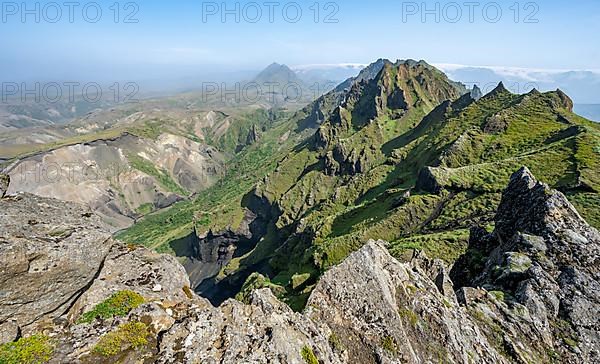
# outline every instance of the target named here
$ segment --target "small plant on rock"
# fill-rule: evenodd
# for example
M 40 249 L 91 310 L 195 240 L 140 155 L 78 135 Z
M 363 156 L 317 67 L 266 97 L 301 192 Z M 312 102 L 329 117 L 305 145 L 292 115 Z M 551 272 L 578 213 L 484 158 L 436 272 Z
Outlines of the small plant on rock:
M 134 321 L 120 325 L 116 330 L 107 334 L 102 337 L 93 349 L 94 353 L 104 356 L 112 356 L 129 349 L 140 349 L 148 344 L 148 339 L 150 335 L 150 331 L 147 325 L 141 322 Z
M 35 335 L 25 338 L 21 338 L 17 341 L 0 345 L 0 364 L 40 364 L 49 361 L 53 353 L 53 349 L 49 337 L 42 335 Z
M 319 362 L 312 349 L 308 346 L 304 346 L 301 351 L 301 355 L 304 360 L 307 364 L 319 364 Z
M 144 298 L 140 295 L 132 291 L 124 290 L 116 293 L 104 301 L 94 307 L 94 309 L 85 313 L 79 318 L 78 323 L 92 323 L 96 318 L 105 319 L 109 319 L 115 317 L 122 317 L 128 314 L 132 310 L 144 303 Z

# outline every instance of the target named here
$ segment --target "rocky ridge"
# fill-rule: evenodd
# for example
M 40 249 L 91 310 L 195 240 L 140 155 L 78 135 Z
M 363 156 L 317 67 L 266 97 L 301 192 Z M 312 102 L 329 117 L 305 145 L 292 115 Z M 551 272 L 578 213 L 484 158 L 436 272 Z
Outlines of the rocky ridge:
M 600 299 L 598 293 L 600 234 L 587 224 L 562 194 L 537 181 L 526 167 L 513 174 L 499 206 L 493 233 L 477 227 L 472 230 L 469 251 L 450 269 L 442 261 L 430 259 L 418 252 L 407 262 L 401 263 L 389 255 L 384 241 L 371 241 L 320 277 L 304 311 L 298 314 L 279 301 L 268 287 L 251 292 L 245 303 L 230 299 L 217 308 L 191 291 L 185 270 L 171 257 L 115 242 L 105 233 L 99 219 L 83 207 L 25 194 L 0 199 L 3 268 L 0 277 L 1 302 L 0 337 L 5 342 L 37 333 L 46 334 L 53 351 L 48 360 L 55 363 L 174 362 L 386 363 L 471 362 L 518 363 L 538 362 L 595 363 L 600 357 L 600 323 L 597 316 Z M 117 292 L 130 292 L 143 298 L 143 302 L 117 316 L 80 320 Z M 72 269 L 64 270 L 67 258 Z

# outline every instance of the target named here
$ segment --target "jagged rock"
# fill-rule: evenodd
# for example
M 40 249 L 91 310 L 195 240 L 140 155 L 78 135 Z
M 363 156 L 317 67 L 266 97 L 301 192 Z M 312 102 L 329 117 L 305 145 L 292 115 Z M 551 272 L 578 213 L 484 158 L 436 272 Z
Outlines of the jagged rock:
M 247 136 L 246 141 L 246 145 L 251 145 L 259 141 L 261 137 L 261 135 L 257 125 L 253 124 Z
M 417 251 L 410 262 L 414 265 L 418 265 L 434 283 L 438 289 L 440 293 L 453 302 L 457 304 L 457 298 L 453 288 L 453 284 L 449 276 L 448 270 L 444 262 L 439 259 L 432 260 L 426 257 L 423 251 Z
M 482 299 L 486 296 L 487 292 L 484 290 L 471 287 L 461 287 L 456 293 L 457 298 L 459 303 L 463 305 L 468 306 L 474 304 Z
M 360 250 L 350 255 L 342 264 L 329 270 L 321 279 L 309 299 L 307 315 L 317 322 L 326 323 L 348 351 L 351 362 L 364 363 L 436 362 L 442 360 L 453 362 L 483 361 L 494 362 L 506 362 L 503 358 L 489 343 L 477 326 L 470 319 L 465 310 L 442 295 L 434 283 L 418 265 L 400 263 L 390 256 L 382 242 L 371 241 Z
M 483 96 L 483 94 L 480 88 L 476 85 L 474 85 L 474 86 L 470 93 L 471 98 L 476 101 L 482 98 Z
M 10 178 L 8 175 L 0 174 L 0 198 L 3 198 L 5 194 L 8 189 L 10 182 Z
M 184 301 L 188 299 L 184 289 L 190 286 L 189 278 L 185 270 L 174 257 L 153 252 L 145 248 L 128 247 L 117 243 L 111 249 L 100 272 L 97 277 L 86 291 L 74 304 L 68 315 L 74 320 L 82 313 L 90 310 L 99 303 L 105 300 L 117 291 L 126 290 L 134 291 L 142 296 L 148 301 L 160 301 L 175 302 Z
M 571 112 L 572 112 L 574 107 L 574 103 L 570 97 L 561 90 L 557 88 L 556 92 L 556 96 L 557 96 L 559 100 L 557 103 L 558 106 L 566 109 Z
M 0 322 L 15 320 L 25 334 L 50 324 L 52 320 L 63 315 L 95 279 L 112 244 L 111 236 L 99 217 L 90 213 L 89 209 L 82 206 L 27 194 L 19 194 L 0 200 Z
M 299 313 L 295 313 L 286 305 L 278 301 L 268 288 L 252 292 L 249 306 L 233 300 L 225 302 L 219 309 L 206 304 L 191 310 L 188 317 L 177 323 L 167 332 L 162 335 L 158 363 L 186 362 L 191 363 L 233 363 L 237 362 L 252 363 L 281 362 L 286 363 L 304 363 L 302 356 L 303 350 L 309 350 L 323 363 L 340 363 L 328 343 L 328 339 L 313 322 Z
M 19 195 L 0 200 L 3 217 L 0 233 L 0 245 L 3 268 L 0 272 L 1 301 L 0 340 L 9 342 L 20 336 L 23 327 L 26 335 L 38 329 L 49 333 L 55 344 L 52 363 L 76 363 L 149 362 L 262 363 L 267 362 L 304 363 L 314 356 L 320 363 L 425 363 L 442 361 L 453 363 L 483 362 L 498 363 L 550 362 L 557 358 L 566 363 L 597 363 L 599 358 L 600 334 L 598 311 L 600 306 L 599 263 L 600 234 L 583 220 L 562 194 L 537 181 L 526 168 L 513 175 L 500 204 L 493 234 L 477 227 L 471 230 L 470 252 L 481 260 L 461 258 L 452 269 L 451 277 L 465 276 L 454 281 L 455 294 L 444 263 L 417 252 L 408 263 L 400 263 L 389 254 L 384 242 L 370 241 L 341 264 L 328 270 L 314 288 L 303 313 L 296 313 L 274 296 L 269 286 L 245 293 L 244 303 L 230 299 L 218 307 L 190 292 L 188 276 L 175 258 L 120 244 L 95 238 L 103 236 L 99 218 L 78 206 L 28 195 Z M 140 293 L 147 300 L 126 316 L 80 324 L 72 320 L 118 290 L 130 290 Z M 112 357 L 101 357 L 92 350 L 104 336 L 125 324 L 142 322 L 149 331 L 147 342 L 138 350 L 126 349 Z M 89 250 L 90 264 L 104 246 L 103 262 L 90 275 L 83 262 L 76 260 L 70 270 L 63 269 L 68 257 L 82 258 L 80 249 Z M 4 298 L 24 291 L 35 300 L 12 305 Z M 15 269 L 26 265 L 31 269 L 43 268 L 43 275 Z M 301 287 L 308 277 L 297 275 L 295 285 Z M 31 250 L 37 254 L 34 260 L 23 259 Z M 87 277 L 83 287 L 73 274 Z M 19 247 L 21 256 L 10 253 Z M 45 250 L 58 249 L 57 254 L 50 254 Z M 64 287 L 63 282 L 73 283 L 74 287 Z M 71 320 L 64 319 L 68 310 Z
M 491 98 L 496 97 L 499 95 L 501 95 L 509 92 L 504 85 L 504 83 L 503 82 L 499 82 L 499 84 L 490 92 L 483 97 L 487 98 Z
M 480 286 L 499 293 L 512 309 L 493 309 L 494 305 L 489 303 L 482 311 L 502 324 L 503 330 L 511 335 L 513 342 L 521 342 L 521 348 L 515 347 L 515 357 L 540 358 L 545 361 L 558 354 L 564 362 L 597 362 L 600 357 L 600 318 L 597 313 L 600 306 L 600 233 L 585 222 L 563 194 L 537 181 L 527 168 L 523 168 L 512 176 L 508 187 L 504 193 L 496 217 L 495 231 L 489 235 L 483 232 L 472 238 L 470 245 L 480 248 L 480 252 L 488 257 L 484 265 L 477 265 L 470 272 L 471 282 L 462 281 L 464 285 Z M 463 259 L 461 264 L 463 268 L 467 260 Z
M 491 116 L 487 119 L 483 128 L 483 132 L 490 134 L 498 134 L 502 133 L 506 131 L 509 125 L 509 118 L 505 113 L 501 112 Z

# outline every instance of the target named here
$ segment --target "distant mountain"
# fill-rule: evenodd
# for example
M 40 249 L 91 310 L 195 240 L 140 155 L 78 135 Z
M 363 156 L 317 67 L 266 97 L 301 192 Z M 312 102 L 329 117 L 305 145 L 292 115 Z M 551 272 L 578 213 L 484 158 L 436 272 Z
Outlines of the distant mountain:
M 262 103 L 272 106 L 294 109 L 298 109 L 313 101 L 324 93 L 329 91 L 337 84 L 335 83 L 321 79 L 316 87 L 311 80 L 304 80 L 294 71 L 286 65 L 277 63 L 273 63 L 262 71 L 248 83 L 244 88 L 249 95 L 243 95 L 252 100 L 255 96 Z M 255 94 L 257 88 L 263 94 L 259 95 Z
M 276 63 L 272 63 L 272 64 L 258 74 L 252 81 L 259 84 L 272 83 L 278 83 L 282 85 L 291 84 L 289 83 L 303 84 L 303 82 L 297 75 L 297 74 L 286 65 Z

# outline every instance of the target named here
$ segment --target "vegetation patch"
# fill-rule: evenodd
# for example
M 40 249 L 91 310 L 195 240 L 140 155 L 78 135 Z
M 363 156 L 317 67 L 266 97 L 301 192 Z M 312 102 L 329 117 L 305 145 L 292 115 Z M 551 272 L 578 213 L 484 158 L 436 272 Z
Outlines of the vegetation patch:
M 452 263 L 466 251 L 469 237 L 469 230 L 463 229 L 423 235 L 416 235 L 396 241 L 390 244 L 389 249 L 391 254 L 398 258 L 402 256 L 405 251 L 412 250 L 423 250 L 429 258 L 436 259 L 441 259 L 447 262 Z
M 21 338 L 17 341 L 0 345 L 0 364 L 39 364 L 47 362 L 51 359 L 53 351 L 53 347 L 51 343 L 50 338 L 44 335 L 35 335 L 25 338 Z
M 304 346 L 301 351 L 301 355 L 304 360 L 307 364 L 319 364 L 319 362 L 312 349 L 308 346 Z
M 151 203 L 146 203 L 141 205 L 136 209 L 136 213 L 137 213 L 141 215 L 146 215 L 154 211 L 154 205 Z
M 335 332 L 329 336 L 328 341 L 329 344 L 334 351 L 336 351 L 340 352 L 345 350 L 345 348 L 340 339 Z
M 188 192 L 176 183 L 171 177 L 167 171 L 157 169 L 155 165 L 150 161 L 146 159 L 136 155 L 130 155 L 127 157 L 132 167 L 138 170 L 155 178 L 160 185 L 168 191 L 176 193 L 183 196 L 187 196 Z
M 249 304 L 250 297 L 252 292 L 258 289 L 265 288 L 270 288 L 274 295 L 281 297 L 286 291 L 284 287 L 272 283 L 269 279 L 258 273 L 253 273 L 248 277 L 239 293 L 235 296 L 236 300 Z
M 410 323 L 414 328 L 418 325 L 419 319 L 418 315 L 411 310 L 409 309 L 401 309 L 399 312 L 400 316 L 406 321 Z
M 390 353 L 395 354 L 397 353 L 397 346 L 394 338 L 390 336 L 387 336 L 382 339 L 381 344 L 383 349 Z
M 148 326 L 143 323 L 134 321 L 120 325 L 116 330 L 105 335 L 101 338 L 92 351 L 97 354 L 104 356 L 113 356 L 129 349 L 140 349 L 149 344 L 149 338 L 151 334 Z
M 96 305 L 92 311 L 89 311 L 81 315 L 77 322 L 80 323 L 90 323 L 97 319 L 109 319 L 115 317 L 122 317 L 128 314 L 132 310 L 144 303 L 144 298 L 140 295 L 132 291 L 124 290 L 125 291 L 120 291 L 114 294 L 106 300 Z

